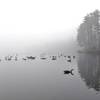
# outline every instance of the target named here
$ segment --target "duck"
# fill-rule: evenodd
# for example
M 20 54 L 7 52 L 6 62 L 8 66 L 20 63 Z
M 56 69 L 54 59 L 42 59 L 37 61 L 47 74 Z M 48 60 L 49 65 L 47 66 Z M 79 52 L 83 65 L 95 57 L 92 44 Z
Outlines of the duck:
M 75 59 L 75 56 L 73 56 L 73 59 Z
M 71 62 L 71 59 L 68 59 L 70 60 L 66 60 L 69 62 Z
M 25 58 L 21 58 L 25 61 L 28 59 Z
M 42 57 L 44 58 L 40 58 L 40 59 L 45 60 L 47 58 Z
M 52 60 L 56 60 L 58 58 L 56 56 L 52 56 Z
M 71 58 L 71 56 L 68 56 L 68 58 Z
M 36 57 L 31 56 L 27 56 L 28 59 L 34 60 Z
M 68 74 L 75 75 L 71 72 L 75 69 L 70 69 L 72 70 L 66 70 L 65 69 L 64 74 Z

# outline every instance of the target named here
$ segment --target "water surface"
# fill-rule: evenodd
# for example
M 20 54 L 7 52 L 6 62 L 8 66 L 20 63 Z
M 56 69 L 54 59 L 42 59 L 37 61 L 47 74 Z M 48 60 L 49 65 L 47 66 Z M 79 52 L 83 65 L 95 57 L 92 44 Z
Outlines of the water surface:
M 61 57 L 56 60 L 51 60 L 51 58 L 47 58 L 46 60 L 42 60 L 38 57 L 37 59 L 33 60 L 23 61 L 20 57 L 18 61 L 13 61 L 15 60 L 9 61 L 4 61 L 4 60 L 0 62 L 0 99 L 3 100 L 85 100 L 83 99 L 90 100 L 99 100 L 100 98 L 100 93 L 99 95 L 100 87 L 100 55 L 92 54 L 88 54 L 80 53 L 82 54 L 77 53 L 75 59 L 72 58 L 73 55 L 71 55 L 71 62 L 67 62 L 68 58 Z M 74 69 L 73 72 L 74 75 L 68 74 L 64 74 L 64 70 L 69 70 Z M 68 55 L 70 54 L 66 54 L 64 55 Z

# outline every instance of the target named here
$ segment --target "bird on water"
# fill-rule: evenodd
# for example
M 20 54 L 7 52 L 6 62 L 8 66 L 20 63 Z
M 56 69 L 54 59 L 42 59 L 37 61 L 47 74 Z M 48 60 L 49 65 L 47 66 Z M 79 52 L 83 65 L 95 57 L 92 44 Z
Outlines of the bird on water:
M 65 69 L 64 74 L 69 74 L 74 75 L 72 71 L 75 69 L 70 69 L 72 70 L 66 70 Z

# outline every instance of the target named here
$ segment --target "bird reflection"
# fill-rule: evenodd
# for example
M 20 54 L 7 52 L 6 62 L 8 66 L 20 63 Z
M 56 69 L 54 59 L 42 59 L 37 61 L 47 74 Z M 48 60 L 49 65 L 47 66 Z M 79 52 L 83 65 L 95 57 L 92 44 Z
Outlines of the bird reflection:
M 78 70 L 82 79 L 83 79 L 88 87 L 88 88 L 92 88 L 96 91 L 100 91 L 100 55 L 87 53 L 86 54 L 84 53 L 79 53 L 78 66 Z

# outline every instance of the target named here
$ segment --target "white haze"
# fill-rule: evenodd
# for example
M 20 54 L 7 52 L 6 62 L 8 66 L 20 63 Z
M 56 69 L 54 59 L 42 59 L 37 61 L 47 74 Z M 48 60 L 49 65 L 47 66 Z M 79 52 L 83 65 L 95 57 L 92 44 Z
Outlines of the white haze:
M 1 0 L 0 3 L 0 45 L 1 51 L 5 51 L 8 50 L 8 51 L 17 49 L 20 50 L 30 47 L 38 47 L 38 46 L 47 44 L 61 41 L 65 41 L 67 42 L 72 39 L 75 39 L 77 34 L 77 29 L 80 23 L 82 22 L 83 18 L 86 14 L 91 12 L 95 10 L 96 9 L 100 9 L 100 4 L 98 0 L 54 0 Z

